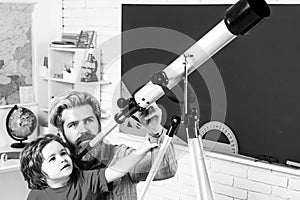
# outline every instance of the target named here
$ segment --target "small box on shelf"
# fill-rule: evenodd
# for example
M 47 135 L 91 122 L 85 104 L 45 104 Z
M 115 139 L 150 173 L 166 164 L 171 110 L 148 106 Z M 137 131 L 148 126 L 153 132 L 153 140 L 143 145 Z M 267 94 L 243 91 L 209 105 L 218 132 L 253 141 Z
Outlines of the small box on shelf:
M 40 77 L 43 78 L 48 78 L 49 76 L 49 70 L 47 66 L 40 66 L 39 70 L 40 68 L 39 72 L 40 70 Z
M 64 70 L 63 73 L 63 80 L 66 80 L 64 81 L 75 83 L 77 81 L 79 73 L 80 70 L 73 68 L 69 68 L 68 70 Z

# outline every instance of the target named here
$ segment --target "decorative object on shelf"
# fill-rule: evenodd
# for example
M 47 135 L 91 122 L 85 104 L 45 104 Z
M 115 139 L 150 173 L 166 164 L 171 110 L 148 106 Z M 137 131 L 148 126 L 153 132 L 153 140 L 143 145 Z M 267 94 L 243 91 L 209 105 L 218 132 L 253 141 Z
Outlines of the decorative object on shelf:
M 11 138 L 17 141 L 19 141 L 19 143 L 13 143 L 10 147 L 17 148 L 22 148 L 27 144 L 23 142 L 23 141 L 28 139 L 28 135 L 29 137 L 34 131 L 37 125 L 37 119 L 33 112 L 27 108 L 23 107 L 18 107 L 16 104 L 8 113 L 7 117 L 6 118 L 6 129 L 8 133 Z
M 70 82 L 75 82 L 77 77 L 78 73 L 79 70 L 77 70 L 72 66 L 65 64 L 64 63 L 63 72 L 63 80 Z
M 95 31 L 81 30 L 76 46 L 78 48 L 94 48 L 94 44 L 93 43 L 95 35 Z
M 82 71 L 82 76 L 80 80 L 82 82 L 97 82 L 98 80 L 97 74 L 96 74 L 98 67 L 98 63 L 93 54 L 89 53 L 88 56 L 87 60 L 84 63 L 82 67 L 81 65 Z
M 62 33 L 61 39 L 62 41 L 71 42 L 74 44 L 76 44 L 76 41 L 77 43 L 79 37 L 79 33 Z
M 45 56 L 43 60 L 43 67 L 44 65 L 47 69 L 48 67 L 48 57 Z
M 47 78 L 49 76 L 48 63 L 48 57 L 45 56 L 43 60 L 43 65 L 39 67 L 39 69 L 40 77 Z
M 54 73 L 53 78 L 62 79 L 63 79 L 63 74 L 55 74 Z
M 66 64 L 64 64 L 63 70 L 69 73 L 71 73 L 71 69 L 73 67 Z

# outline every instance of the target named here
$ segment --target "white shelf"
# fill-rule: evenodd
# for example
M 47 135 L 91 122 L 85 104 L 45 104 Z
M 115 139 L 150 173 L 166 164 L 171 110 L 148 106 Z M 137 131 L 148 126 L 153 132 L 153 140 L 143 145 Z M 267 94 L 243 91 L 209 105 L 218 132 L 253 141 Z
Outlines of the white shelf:
M 60 47 L 56 47 L 50 46 L 51 51 L 52 50 L 59 51 L 71 51 L 69 52 L 82 51 L 93 50 L 93 48 L 83 48 L 69 47 L 62 47 L 64 46 Z
M 88 85 L 100 85 L 111 84 L 111 82 L 106 80 L 102 80 L 95 82 L 86 82 L 74 81 L 70 81 L 62 79 L 54 78 L 43 78 L 45 79 L 58 82 L 67 83 L 73 84 Z
M 93 82 L 76 82 L 77 84 L 90 85 L 102 85 L 111 84 L 111 82 L 106 80 L 99 80 L 101 81 Z
M 77 82 L 75 81 L 70 81 L 62 79 L 56 78 L 49 78 L 47 79 L 52 81 L 64 83 L 74 84 Z

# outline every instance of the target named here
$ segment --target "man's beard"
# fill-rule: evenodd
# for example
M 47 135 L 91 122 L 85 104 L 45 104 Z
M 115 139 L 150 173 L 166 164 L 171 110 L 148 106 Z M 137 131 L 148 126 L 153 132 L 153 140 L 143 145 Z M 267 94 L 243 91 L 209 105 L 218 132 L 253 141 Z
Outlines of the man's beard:
M 89 141 L 91 141 L 94 137 L 95 139 L 95 135 L 94 135 L 89 132 L 84 132 L 86 133 L 82 133 L 80 137 L 72 144 L 73 143 L 68 142 L 68 145 L 71 151 L 76 164 L 79 168 L 84 169 L 91 169 L 95 167 L 99 162 L 96 158 L 96 157 L 99 152 L 96 152 L 96 149 L 94 148 L 90 150 L 80 159 L 79 158 L 80 153 L 86 149 L 87 147 L 88 149 Z

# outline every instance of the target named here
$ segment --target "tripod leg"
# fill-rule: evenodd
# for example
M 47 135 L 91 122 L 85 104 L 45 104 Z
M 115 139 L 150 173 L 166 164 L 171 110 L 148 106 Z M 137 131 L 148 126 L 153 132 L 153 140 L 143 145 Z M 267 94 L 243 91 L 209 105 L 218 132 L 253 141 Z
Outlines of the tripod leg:
M 188 140 L 189 150 L 190 156 L 192 163 L 193 176 L 194 178 L 197 200 L 214 200 L 214 197 L 211 185 L 206 166 L 205 161 L 205 157 L 203 151 L 202 140 L 200 140 L 197 136 L 196 138 L 192 138 Z
M 163 157 L 167 150 L 170 144 L 173 137 L 176 133 L 180 123 L 180 119 L 181 120 L 179 116 L 174 116 L 171 121 L 173 121 L 172 122 L 167 132 L 163 142 L 156 157 L 156 158 L 153 163 L 146 180 L 146 184 L 144 186 L 140 196 L 138 199 L 141 200 L 143 200 L 147 190 L 151 182 L 154 178 L 158 170 L 160 164 L 163 158 Z
M 199 118 L 198 120 L 197 110 L 195 109 L 187 109 L 186 113 L 188 113 L 188 110 L 191 110 L 191 112 L 185 116 L 186 126 L 185 128 L 188 139 L 188 144 L 190 156 L 192 164 L 193 175 L 195 184 L 195 188 L 196 192 L 197 200 L 214 200 L 214 195 L 212 189 L 211 184 L 207 170 L 205 160 L 205 156 L 203 150 L 202 138 L 199 135 L 198 127 Z
M 161 147 L 160 148 L 155 160 L 154 161 L 148 175 L 146 181 L 145 179 L 145 184 L 140 195 L 138 199 L 141 200 L 143 200 L 145 196 L 147 190 L 150 185 L 151 182 L 154 178 L 161 162 L 165 153 L 169 146 L 171 142 L 172 138 L 168 136 L 166 136 Z

